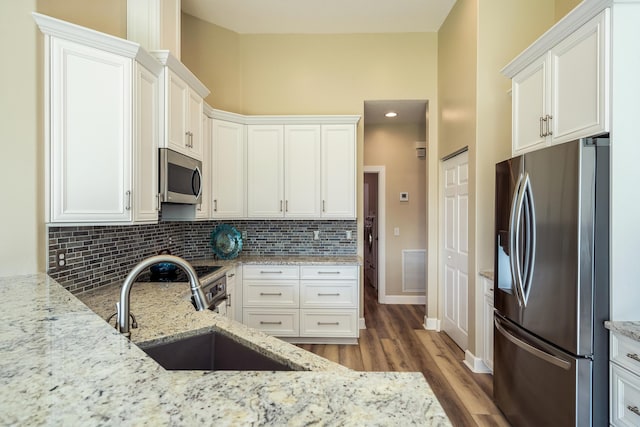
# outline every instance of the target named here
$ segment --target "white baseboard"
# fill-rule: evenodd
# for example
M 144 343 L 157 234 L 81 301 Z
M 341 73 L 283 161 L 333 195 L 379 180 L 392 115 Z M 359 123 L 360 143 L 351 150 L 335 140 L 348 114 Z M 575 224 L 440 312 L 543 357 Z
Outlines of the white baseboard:
M 413 296 L 409 295 L 385 295 L 380 298 L 380 303 L 385 304 L 395 304 L 418 305 L 426 305 L 426 295 L 417 295 Z
M 424 327 L 427 331 L 428 330 L 440 331 L 440 320 L 436 318 L 427 318 L 425 315 L 424 320 Z
M 367 329 L 366 326 L 365 319 L 366 318 L 362 317 L 360 318 L 359 319 L 359 329 Z
M 278 337 L 279 339 L 287 342 L 293 344 L 327 344 L 350 345 L 358 345 L 358 338 L 343 338 L 337 337 L 333 338 L 327 337 L 305 338 L 307 337 Z
M 477 373 L 493 373 L 485 364 L 482 360 L 474 355 L 467 349 L 465 352 L 465 358 L 464 363 L 472 372 Z

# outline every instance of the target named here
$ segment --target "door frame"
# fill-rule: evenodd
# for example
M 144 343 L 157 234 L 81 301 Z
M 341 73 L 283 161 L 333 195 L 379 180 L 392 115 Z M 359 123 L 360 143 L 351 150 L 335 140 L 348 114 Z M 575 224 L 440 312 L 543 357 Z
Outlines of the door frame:
M 386 288 L 386 246 L 385 229 L 386 219 L 385 209 L 386 203 L 385 199 L 386 189 L 386 177 L 385 166 L 364 166 L 363 173 L 374 173 L 378 175 L 378 222 L 378 248 L 377 261 L 378 283 L 378 303 L 387 303 Z
M 442 157 L 439 162 L 438 173 L 439 184 L 438 185 L 438 218 L 439 216 L 438 225 L 438 313 L 437 324 L 435 328 L 438 331 L 444 331 L 445 298 L 445 268 L 444 270 L 446 254 L 444 249 L 445 237 L 444 226 L 445 222 L 444 213 L 444 182 L 443 178 L 444 168 L 444 163 L 449 160 L 459 155 L 469 151 L 469 147 L 465 146 L 455 151 Z M 467 304 L 467 318 L 470 301 L 468 299 Z M 468 351 L 468 341 L 467 348 L 462 350 Z M 474 299 L 473 304 L 476 304 Z

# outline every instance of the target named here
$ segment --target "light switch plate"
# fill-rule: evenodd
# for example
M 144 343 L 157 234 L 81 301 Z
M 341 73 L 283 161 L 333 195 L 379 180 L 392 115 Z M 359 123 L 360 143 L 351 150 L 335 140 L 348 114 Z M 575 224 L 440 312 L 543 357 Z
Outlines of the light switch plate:
M 400 195 L 400 200 L 401 202 L 405 202 L 409 201 L 409 193 L 407 192 L 401 192 Z

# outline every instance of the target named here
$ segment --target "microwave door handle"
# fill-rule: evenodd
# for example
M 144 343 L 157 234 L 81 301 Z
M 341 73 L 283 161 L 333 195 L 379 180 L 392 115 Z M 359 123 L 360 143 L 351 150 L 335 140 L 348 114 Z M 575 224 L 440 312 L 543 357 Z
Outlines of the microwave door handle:
M 521 201 L 521 187 L 523 176 L 524 175 L 520 174 L 513 193 L 510 213 L 509 232 L 509 256 L 510 270 L 512 278 L 513 288 L 519 306 L 522 306 L 522 299 L 520 294 L 519 279 L 520 274 L 518 261 L 519 255 L 518 241 L 519 233 L 519 225 L 520 212 L 518 208 L 519 204 Z
M 196 167 L 193 172 L 192 179 L 192 191 L 197 199 L 198 198 L 199 198 L 201 194 L 202 190 L 202 181 L 200 168 Z M 199 184 L 197 190 L 196 187 L 196 181 Z

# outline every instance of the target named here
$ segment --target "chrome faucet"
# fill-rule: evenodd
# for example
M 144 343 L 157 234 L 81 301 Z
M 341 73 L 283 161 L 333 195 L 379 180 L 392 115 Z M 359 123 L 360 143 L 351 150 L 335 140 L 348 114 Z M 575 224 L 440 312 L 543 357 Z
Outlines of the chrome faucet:
M 130 337 L 130 292 L 132 286 L 139 274 L 151 266 L 160 263 L 172 263 L 184 270 L 188 277 L 191 291 L 197 311 L 202 311 L 206 309 L 206 299 L 196 273 L 191 264 L 182 258 L 176 256 L 165 254 L 150 257 L 137 264 L 127 276 L 123 284 L 120 295 L 120 301 L 116 303 L 117 317 L 116 328 L 124 335 L 128 338 Z

